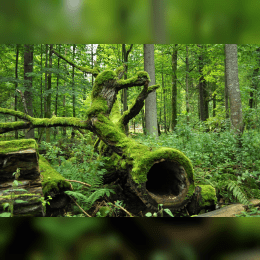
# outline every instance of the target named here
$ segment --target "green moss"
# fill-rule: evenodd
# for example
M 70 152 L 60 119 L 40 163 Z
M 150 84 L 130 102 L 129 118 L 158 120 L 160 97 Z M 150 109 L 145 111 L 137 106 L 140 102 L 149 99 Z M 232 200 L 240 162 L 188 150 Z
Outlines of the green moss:
M 202 191 L 201 189 L 202 203 L 201 201 L 200 206 L 210 206 L 213 200 L 216 204 L 217 202 L 216 192 L 215 188 L 210 185 L 199 185 L 199 187 L 201 187 Z
M 160 86 L 158 83 L 157 85 L 153 85 L 148 87 L 148 92 L 150 92 L 161 87 Z
M 0 141 L 0 154 L 6 154 L 4 153 L 14 152 L 22 150 L 31 149 L 35 149 L 37 152 L 38 154 L 38 146 L 35 140 L 33 139 L 23 139 L 21 140 L 4 141 Z
M 25 124 L 25 122 L 23 121 L 15 121 L 17 122 L 2 123 L 0 123 L 0 128 L 14 128 L 22 126 L 26 125 Z
M 34 125 L 41 126 L 46 126 L 55 124 L 59 124 L 63 125 L 69 124 L 75 126 L 79 126 L 83 127 L 86 126 L 86 122 L 77 118 L 71 117 L 57 117 L 55 116 L 51 118 L 42 118 L 44 119 L 38 118 L 32 118 L 32 122 Z
M 115 80 L 116 78 L 116 73 L 114 71 L 110 70 L 106 70 L 104 71 L 98 75 L 95 81 L 94 86 L 92 92 L 92 100 L 99 96 L 101 89 L 102 91 L 103 85 L 106 81 Z
M 2 108 L 0 106 L 0 113 L 13 115 L 18 117 L 25 118 L 26 118 L 30 121 L 32 118 L 32 117 L 22 112 L 13 110 L 12 109 L 8 109 Z
M 51 166 L 48 162 L 44 157 L 40 155 L 39 162 L 39 166 L 41 175 L 43 176 L 42 185 L 43 189 L 43 193 L 44 195 L 49 193 L 51 191 L 50 190 L 54 189 L 57 191 L 59 191 L 59 187 L 60 188 L 64 187 L 69 188 L 70 186 L 69 182 L 65 181 L 65 178 L 61 175 L 54 169 Z
M 118 76 L 120 72 L 124 71 L 124 66 L 122 66 L 118 67 L 115 71 L 116 75 Z
M 107 102 L 104 98 L 100 97 L 98 97 L 94 99 L 92 104 L 90 108 L 86 110 L 87 117 L 91 117 L 100 113 L 106 114 L 104 113 L 106 113 L 108 109 Z
M 105 207 L 101 207 L 99 210 L 100 213 L 102 217 L 106 217 L 111 211 L 111 208 L 107 206 L 103 206 Z
M 150 81 L 149 82 L 151 81 L 149 75 L 146 71 L 141 71 L 137 72 L 137 77 L 140 78 L 146 78 Z
M 137 75 L 125 80 L 123 79 L 121 79 L 117 81 L 118 85 L 125 86 L 123 85 L 134 84 L 138 79 L 142 78 L 146 78 L 150 81 L 149 75 L 148 73 L 144 71 L 141 71 L 137 73 Z
M 136 147 L 131 147 L 129 150 L 130 154 L 134 161 L 134 166 L 132 171 L 132 175 L 135 180 L 139 183 L 141 182 L 145 182 L 147 179 L 146 175 L 155 161 L 162 159 L 173 161 L 183 166 L 187 174 L 189 179 L 192 180 L 193 178 L 193 169 L 190 161 L 183 153 L 176 149 L 170 148 L 160 148 L 154 151 L 150 152 L 148 148 L 148 147 L 141 145 L 136 145 Z M 131 148 L 132 152 L 130 150 Z M 141 154 L 142 156 L 139 155 Z

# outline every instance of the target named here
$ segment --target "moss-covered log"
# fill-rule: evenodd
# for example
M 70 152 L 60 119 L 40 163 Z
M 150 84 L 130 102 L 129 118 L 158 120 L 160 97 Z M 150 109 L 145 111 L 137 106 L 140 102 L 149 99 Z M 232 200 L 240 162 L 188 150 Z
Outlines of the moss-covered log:
M 126 80 L 122 79 L 125 68 L 124 66 L 120 67 L 114 71 L 110 70 L 106 70 L 98 74 L 98 70 L 92 71 L 88 68 L 83 68 L 78 66 L 64 56 L 60 57 L 79 69 L 89 73 L 93 73 L 96 78 L 92 92 L 92 104 L 86 111 L 85 121 L 77 118 L 64 118 L 54 117 L 50 119 L 40 119 L 32 118 L 20 112 L 0 108 L 0 112 L 15 115 L 29 122 L 27 123 L 21 122 L 0 124 L 0 133 L 24 128 L 24 124 L 29 128 L 41 127 L 64 126 L 73 126 L 87 129 L 96 134 L 100 138 L 95 147 L 102 154 L 111 156 L 110 167 L 114 169 L 105 176 L 106 182 L 120 180 L 120 184 L 126 194 L 130 194 L 139 199 L 146 208 L 157 210 L 159 204 L 163 204 L 172 209 L 179 209 L 185 206 L 193 196 L 194 190 L 193 169 L 190 160 L 181 152 L 175 149 L 167 148 L 154 149 L 140 144 L 127 136 L 124 131 L 126 124 L 140 112 L 149 93 L 155 91 L 160 85 L 148 86 L 150 79 L 148 73 L 143 71 L 137 72 L 135 76 Z M 142 90 L 134 102 L 127 111 L 120 115 L 116 102 L 118 91 L 127 88 L 136 86 L 143 86 Z
M 27 202 L 21 203 L 14 203 L 14 216 L 41 216 L 45 215 L 42 206 L 41 198 L 51 196 L 50 205 L 47 205 L 46 216 L 61 214 L 69 207 L 70 198 L 63 192 L 67 190 L 71 190 L 71 186 L 69 182 L 50 166 L 46 159 L 38 154 L 38 147 L 36 141 L 33 139 L 25 139 L 23 140 L 6 141 L 0 142 L 0 212 L 4 212 L 2 205 L 7 202 L 10 202 L 11 198 L 15 200 L 22 200 Z M 11 191 L 13 183 L 15 178 L 13 174 L 17 169 L 18 167 L 20 171 L 18 181 L 20 182 L 16 188 L 19 189 L 24 189 L 27 191 Z M 13 193 L 12 198 L 11 193 Z
M 11 200 L 14 200 L 14 216 L 43 216 L 44 212 L 42 207 L 41 198 L 43 195 L 38 163 L 37 145 L 34 139 L 26 139 L 28 140 L 14 141 L 10 141 L 0 142 L 0 212 L 3 213 L 3 205 L 6 203 L 11 203 Z M 17 187 L 12 188 L 15 177 L 12 173 L 16 172 L 18 167 L 20 171 L 18 181 L 20 182 Z M 13 191 L 13 189 L 23 189 L 27 191 Z M 26 201 L 22 203 L 16 203 L 16 200 Z

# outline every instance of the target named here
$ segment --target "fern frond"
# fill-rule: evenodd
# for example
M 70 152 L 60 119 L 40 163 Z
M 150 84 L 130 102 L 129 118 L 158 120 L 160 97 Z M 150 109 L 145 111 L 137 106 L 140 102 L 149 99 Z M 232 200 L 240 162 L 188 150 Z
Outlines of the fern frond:
M 227 188 L 233 193 L 234 197 L 236 197 L 239 202 L 245 205 L 248 204 L 249 204 L 249 202 L 247 198 L 247 195 L 245 193 L 239 186 L 235 181 L 231 180 L 230 181 L 227 185 Z

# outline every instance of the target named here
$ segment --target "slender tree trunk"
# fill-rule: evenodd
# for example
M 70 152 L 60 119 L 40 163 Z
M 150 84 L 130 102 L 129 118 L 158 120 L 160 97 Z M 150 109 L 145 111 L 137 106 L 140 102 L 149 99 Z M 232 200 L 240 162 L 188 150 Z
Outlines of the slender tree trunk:
M 232 127 L 238 135 L 243 133 L 243 120 L 242 111 L 241 96 L 239 86 L 238 70 L 237 53 L 237 45 L 235 44 L 225 44 L 226 64 L 226 76 L 228 89 L 228 93 L 230 102 L 231 121 Z
M 172 105 L 171 103 L 172 109 L 172 117 L 171 121 L 172 125 L 172 131 L 173 131 L 177 123 L 177 53 L 177 48 L 178 44 L 175 44 L 175 46 L 173 50 L 172 57 L 172 100 Z
M 125 79 L 127 79 L 128 63 L 128 57 L 130 53 L 131 49 L 132 50 L 133 45 L 132 43 L 127 51 L 126 50 L 126 44 L 122 44 L 122 56 L 123 62 L 125 66 L 124 80 Z M 123 109 L 123 111 L 127 111 L 128 110 L 127 101 L 127 93 L 128 89 L 126 88 L 122 90 Z M 128 136 L 129 130 L 129 128 L 128 123 L 125 127 L 125 132 Z
M 27 75 L 27 73 L 32 73 L 33 71 L 33 45 L 25 45 L 24 56 L 24 80 L 27 80 L 28 82 L 29 83 L 25 83 L 26 90 L 24 93 L 25 100 L 28 112 L 29 115 L 33 117 L 33 103 L 32 84 L 32 77 Z M 26 133 L 25 138 L 29 139 L 30 138 L 34 138 L 34 129 L 32 129 Z
M 57 76 L 57 84 L 56 91 L 55 106 L 55 115 L 58 116 L 58 98 L 59 82 L 59 73 Z M 57 127 L 53 128 L 55 129 L 54 132 L 54 139 L 56 140 L 57 131 Z M 60 67 L 60 57 L 58 57 L 58 71 Z M 59 54 L 60 52 L 61 46 L 59 43 Z M 57 48 L 57 45 L 56 46 Z
M 15 73 L 15 77 L 17 81 L 18 79 L 18 66 L 19 58 L 18 60 L 19 56 L 19 47 L 20 47 L 18 43 L 16 46 L 16 58 Z M 18 83 L 16 80 L 15 85 L 15 108 L 14 106 L 15 110 L 16 111 L 17 111 L 18 101 L 16 89 L 18 88 Z M 16 129 L 15 134 L 15 139 L 18 139 L 18 132 Z M 15 115 L 15 121 L 17 121 L 17 117 Z
M 45 54 L 45 69 L 49 68 L 48 67 L 48 46 L 46 43 L 45 49 L 46 47 Z M 46 119 L 47 115 L 47 99 L 46 95 L 44 97 L 44 116 Z M 48 89 L 48 74 L 46 70 L 45 75 L 45 93 L 47 93 L 46 92 Z M 46 136 L 47 134 L 47 127 L 46 129 Z
M 208 113 L 207 98 L 207 87 L 206 82 L 204 78 L 202 70 L 204 65 L 204 56 L 202 52 L 199 56 L 199 71 L 200 75 L 199 84 L 199 102 L 200 120 L 205 122 L 208 117 Z M 203 53 L 204 49 L 200 44 L 198 47 L 202 48 L 202 51 Z
M 186 45 L 186 112 L 187 114 L 186 118 L 188 124 L 189 122 L 189 54 L 188 45 Z
M 40 118 L 43 118 L 43 90 L 42 86 L 43 88 L 42 81 L 42 77 L 41 75 L 40 91 L 40 109 L 41 113 L 40 114 Z M 43 134 L 44 129 L 42 129 L 38 128 L 38 141 L 39 143 L 42 136 L 42 132 Z M 43 67 L 42 65 L 43 57 L 42 43 L 41 46 L 41 72 Z
M 213 117 L 217 116 L 216 115 L 216 94 L 213 94 L 213 98 L 212 96 L 213 102 Z M 214 86 L 213 90 L 215 93 L 216 87 L 217 89 L 216 82 L 211 83 L 215 85 Z
M 63 115 L 61 116 L 66 117 L 66 96 L 64 93 L 63 98 Z M 66 135 L 66 127 L 63 127 L 62 135 L 65 137 Z M 66 63 L 65 62 L 65 64 L 64 66 L 66 71 L 67 67 Z M 66 46 L 65 48 L 65 57 L 67 52 L 66 50 Z M 66 85 L 65 81 L 64 84 Z M 93 75 L 92 76 L 93 78 Z
M 75 72 L 75 68 L 73 65 L 72 78 L 72 86 L 73 96 L 72 94 L 73 100 L 73 117 L 76 117 L 75 106 L 75 87 L 74 80 Z M 74 43 L 73 45 L 73 61 L 74 63 L 75 55 L 76 46 Z
M 48 93 L 46 103 L 46 116 L 47 118 L 51 118 L 51 93 Z M 50 45 L 49 60 L 49 69 L 53 68 L 52 67 L 52 54 L 53 44 Z M 51 91 L 51 85 L 52 75 L 50 71 L 48 74 L 48 81 L 47 90 L 50 91 Z M 50 143 L 50 137 L 51 133 L 50 128 L 47 128 L 46 131 L 46 142 Z
M 147 132 L 150 135 L 154 135 L 158 137 L 157 114 L 156 99 L 156 92 L 154 91 L 149 94 L 145 101 L 145 124 Z M 149 73 L 150 79 L 151 80 L 148 86 L 155 85 L 155 75 L 154 54 L 154 45 L 152 44 L 144 44 L 144 70 Z
M 229 119 L 230 115 L 228 114 L 230 114 L 229 109 L 229 99 L 228 92 L 227 79 L 226 74 L 227 76 L 226 66 L 227 68 L 226 63 L 226 54 L 225 56 L 225 60 L 224 58 L 225 66 L 225 88 L 224 93 L 225 91 L 224 95 L 225 93 L 225 109 L 226 119 Z M 225 44 L 224 46 L 224 54 L 225 52 Z

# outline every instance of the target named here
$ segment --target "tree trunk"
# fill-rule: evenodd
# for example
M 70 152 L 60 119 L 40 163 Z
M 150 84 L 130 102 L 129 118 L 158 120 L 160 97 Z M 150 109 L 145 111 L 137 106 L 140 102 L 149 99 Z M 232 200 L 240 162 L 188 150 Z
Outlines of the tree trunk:
M 207 98 L 207 87 L 206 82 L 204 78 L 202 70 L 204 65 L 204 59 L 203 54 L 204 48 L 200 45 L 198 46 L 200 47 L 202 52 L 199 56 L 199 71 L 200 75 L 199 84 L 199 102 L 200 120 L 205 122 L 208 117 L 208 113 Z
M 237 45 L 235 44 L 226 44 L 225 46 L 226 62 L 226 75 L 225 75 L 227 80 L 228 92 L 230 103 L 231 121 L 232 127 L 238 135 L 243 133 L 243 123 L 242 108 L 240 91 L 239 86 L 238 72 L 237 53 Z
M 188 45 L 186 45 L 186 97 L 185 95 L 186 99 L 186 109 L 187 117 L 186 115 L 187 123 L 189 123 L 189 73 L 190 71 L 189 66 L 189 54 Z
M 17 44 L 16 47 L 16 58 L 15 73 L 15 77 L 17 81 L 18 79 L 18 66 L 19 50 L 19 44 Z M 15 104 L 14 108 L 16 112 L 17 111 L 17 107 L 18 103 L 16 90 L 18 87 L 18 82 L 15 82 Z M 15 131 L 15 139 L 18 139 L 18 131 Z M 15 121 L 17 121 L 17 117 L 15 117 Z
M 122 44 L 122 53 L 123 63 L 125 64 L 125 68 L 124 79 L 127 79 L 128 63 L 128 57 L 131 50 L 132 50 L 133 45 L 132 43 L 130 47 L 126 52 L 126 44 Z M 127 111 L 128 108 L 127 103 L 127 88 L 126 88 L 122 90 L 123 109 L 123 111 Z M 128 136 L 129 130 L 129 128 L 127 124 L 125 127 L 125 131 Z
M 229 119 L 230 118 L 229 103 L 228 89 L 227 82 L 227 76 L 226 78 L 227 73 L 226 58 L 226 54 L 225 57 L 225 61 L 224 59 L 225 65 L 225 88 L 224 92 L 225 98 L 225 115 L 226 119 Z M 224 54 L 225 52 L 225 45 L 224 47 Z
M 149 135 L 154 135 L 158 138 L 157 116 L 156 96 L 156 92 L 151 92 L 146 99 L 145 104 L 145 124 L 146 130 Z M 150 80 L 151 80 L 149 85 L 154 85 L 155 83 L 155 75 L 154 54 L 154 45 L 152 44 L 144 44 L 144 70 L 147 71 L 150 76 Z
M 55 116 L 58 116 L 58 98 L 59 94 L 58 96 L 59 84 L 59 73 L 57 76 L 56 94 L 55 103 Z M 56 127 L 55 126 L 54 134 L 54 138 L 56 141 L 56 136 L 58 131 Z M 60 67 L 60 59 L 58 56 L 58 71 Z M 59 53 L 60 51 L 61 46 L 59 43 Z M 56 46 L 57 48 L 57 45 Z
M 171 103 L 172 109 L 172 121 L 171 119 L 172 127 L 172 131 L 173 131 L 177 123 L 177 48 L 178 44 L 175 44 L 175 46 L 173 50 L 172 57 L 172 100 L 172 105 Z
M 24 80 L 28 81 L 25 83 L 26 91 L 24 92 L 24 96 L 28 113 L 29 115 L 33 117 L 33 103 L 32 84 L 32 76 L 28 76 L 27 72 L 28 73 L 32 73 L 33 71 L 33 45 L 24 45 L 25 50 L 24 51 Z M 34 129 L 30 129 L 26 134 L 26 137 L 24 137 L 28 139 L 30 138 L 34 138 Z
M 51 118 L 51 93 L 48 93 L 46 101 L 46 116 L 47 118 Z M 51 91 L 52 75 L 51 71 L 48 72 L 47 80 L 48 84 L 47 85 L 47 91 Z M 50 45 L 49 60 L 49 64 L 48 68 L 51 69 L 52 67 L 52 54 L 53 44 Z M 51 133 L 50 128 L 47 128 L 46 131 L 46 142 L 50 143 L 50 137 Z

